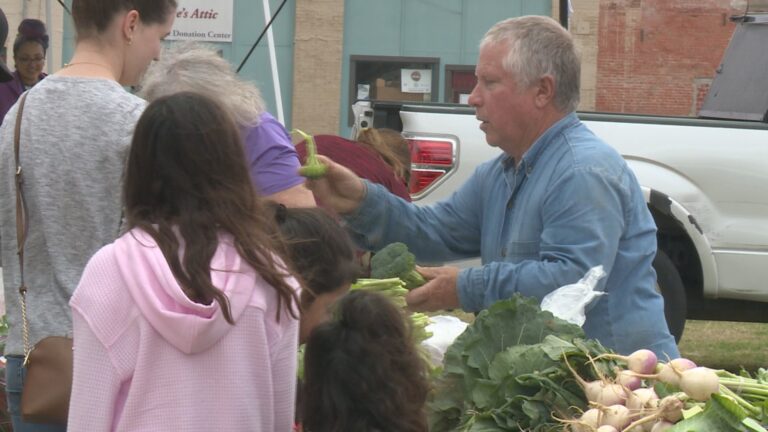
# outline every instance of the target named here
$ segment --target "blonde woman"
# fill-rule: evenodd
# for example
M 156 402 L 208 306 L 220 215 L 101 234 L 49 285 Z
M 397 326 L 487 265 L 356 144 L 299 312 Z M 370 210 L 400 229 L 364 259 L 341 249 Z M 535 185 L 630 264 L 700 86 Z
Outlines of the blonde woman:
M 282 124 L 265 110 L 265 105 L 258 88 L 253 84 L 240 79 L 227 61 L 220 56 L 213 48 L 202 44 L 184 43 L 173 46 L 164 52 L 162 58 L 150 67 L 143 81 L 140 95 L 150 102 L 160 97 L 184 91 L 193 91 L 217 100 L 228 110 L 238 125 L 243 136 L 246 157 L 252 181 L 262 196 L 290 207 L 313 207 L 315 203 L 312 193 L 304 187 L 304 179 L 297 173 L 300 163 L 289 134 Z

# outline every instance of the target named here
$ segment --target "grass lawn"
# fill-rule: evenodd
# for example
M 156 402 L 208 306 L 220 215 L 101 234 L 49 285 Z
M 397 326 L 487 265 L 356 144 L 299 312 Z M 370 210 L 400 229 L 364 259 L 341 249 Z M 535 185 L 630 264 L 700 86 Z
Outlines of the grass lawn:
M 742 368 L 752 372 L 760 368 L 768 368 L 768 323 L 747 323 L 688 320 L 679 346 L 682 356 L 689 358 L 698 364 L 712 368 L 721 368 L 737 373 Z

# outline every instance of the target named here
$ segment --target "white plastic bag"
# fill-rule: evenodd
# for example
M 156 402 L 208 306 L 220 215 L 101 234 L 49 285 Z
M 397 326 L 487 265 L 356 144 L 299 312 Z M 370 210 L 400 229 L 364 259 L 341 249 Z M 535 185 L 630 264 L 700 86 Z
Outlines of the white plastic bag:
M 576 283 L 563 286 L 546 295 L 542 301 L 541 306 L 542 310 L 550 311 L 555 316 L 571 323 L 582 326 L 586 320 L 585 309 L 594 299 L 606 293 L 595 289 L 599 280 L 606 276 L 603 266 L 599 265 L 590 269 L 583 278 Z
M 431 360 L 434 365 L 441 365 L 443 360 L 444 355 L 448 348 L 459 335 L 463 333 L 468 324 L 453 316 L 440 315 L 430 317 L 430 324 L 426 326 L 426 331 L 431 332 L 433 335 L 421 343 L 429 355 Z

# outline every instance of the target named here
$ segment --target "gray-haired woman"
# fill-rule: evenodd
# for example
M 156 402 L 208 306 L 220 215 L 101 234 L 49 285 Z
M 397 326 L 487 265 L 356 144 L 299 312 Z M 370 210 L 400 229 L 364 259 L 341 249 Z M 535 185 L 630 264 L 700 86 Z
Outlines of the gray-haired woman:
M 143 80 L 140 95 L 150 102 L 162 96 L 183 91 L 194 91 L 217 100 L 228 110 L 240 127 L 243 134 L 245 150 L 251 178 L 258 191 L 267 198 L 290 207 L 313 207 L 315 203 L 312 193 L 304 187 L 304 179 L 297 174 L 300 162 L 288 132 L 283 125 L 264 109 L 264 103 L 258 88 L 253 84 L 240 79 L 233 70 L 230 64 L 211 47 L 193 43 L 175 44 L 164 52 L 159 61 L 150 66 Z

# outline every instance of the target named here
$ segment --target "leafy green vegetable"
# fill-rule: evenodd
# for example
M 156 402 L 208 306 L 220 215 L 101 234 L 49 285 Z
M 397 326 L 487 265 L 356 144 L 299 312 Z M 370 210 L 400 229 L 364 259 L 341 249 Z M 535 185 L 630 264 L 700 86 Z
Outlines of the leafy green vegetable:
M 412 289 L 422 285 L 426 282 L 422 275 L 415 270 L 415 256 L 409 252 L 407 247 L 404 243 L 396 242 L 388 245 L 379 251 L 375 253 L 371 259 L 371 276 L 378 279 L 399 278 L 404 282 L 407 289 Z
M 565 354 L 581 375 L 593 379 L 597 376 L 588 358 L 609 352 L 596 341 L 583 340 L 584 336 L 581 328 L 541 311 L 536 300 L 516 295 L 511 299 L 498 302 L 479 314 L 472 325 L 446 351 L 443 374 L 434 382 L 434 392 L 428 404 L 431 431 L 468 431 L 495 430 L 545 432 L 562 430 L 563 425 L 553 417 L 572 418 L 581 410 L 587 409 L 585 395 L 562 360 Z M 595 362 L 601 373 L 611 371 L 616 362 L 603 360 Z
M 722 395 L 714 394 L 701 413 L 679 422 L 666 432 L 699 432 L 703 431 L 736 432 L 764 432 L 765 430 L 754 419 L 750 419 L 745 411 L 736 403 L 727 397 Z

